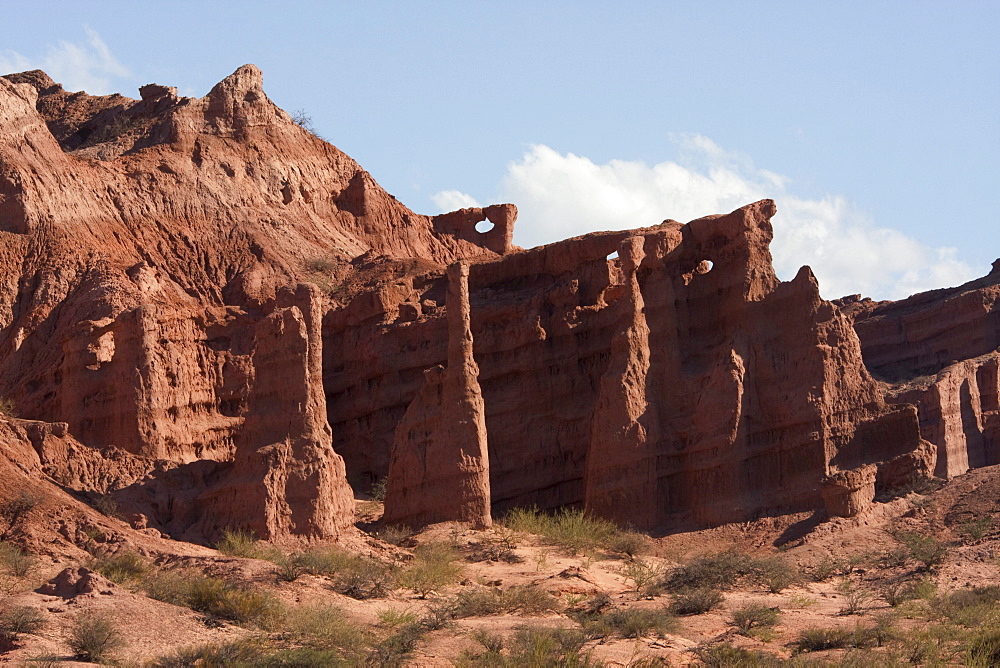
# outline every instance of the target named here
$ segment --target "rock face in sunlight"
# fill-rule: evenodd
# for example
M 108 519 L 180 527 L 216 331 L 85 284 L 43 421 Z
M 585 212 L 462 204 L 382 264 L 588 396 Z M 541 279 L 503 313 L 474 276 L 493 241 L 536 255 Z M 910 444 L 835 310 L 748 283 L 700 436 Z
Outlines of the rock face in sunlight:
M 271 540 L 338 538 L 354 521 L 354 497 L 387 476 L 385 521 L 413 525 L 452 520 L 488 527 L 492 515 L 517 506 L 574 507 L 639 528 L 673 530 L 749 520 L 763 515 L 825 509 L 832 515 L 862 514 L 876 495 L 928 475 L 948 476 L 1000 460 L 999 275 L 892 304 L 853 299 L 824 302 L 807 266 L 789 283 L 776 279 L 770 257 L 775 202 L 764 199 L 727 214 L 619 232 L 596 233 L 525 251 L 511 244 L 517 207 L 503 203 L 433 216 L 415 214 L 386 192 L 352 158 L 303 129 L 266 97 L 260 70 L 246 64 L 199 99 L 178 97 L 175 88 L 150 83 L 137 99 L 69 93 L 39 70 L 0 77 L 0 412 L 18 415 L 0 418 L 1 482 L 40 478 L 73 492 L 109 495 L 135 528 L 207 543 L 234 527 Z

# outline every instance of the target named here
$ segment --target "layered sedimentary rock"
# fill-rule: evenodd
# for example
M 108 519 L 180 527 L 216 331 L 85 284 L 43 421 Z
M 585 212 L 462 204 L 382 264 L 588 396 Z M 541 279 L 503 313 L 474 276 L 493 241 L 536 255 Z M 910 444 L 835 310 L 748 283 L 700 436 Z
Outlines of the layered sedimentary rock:
M 69 93 L 38 70 L 0 78 L 0 395 L 33 426 L 20 426 L 46 474 L 64 487 L 112 493 L 125 512 L 172 536 L 208 541 L 230 526 L 246 528 L 267 539 L 336 537 L 353 520 L 350 481 L 361 488 L 389 475 L 386 520 L 416 524 L 454 518 L 482 525 L 511 506 L 579 507 L 644 529 L 702 526 L 827 505 L 832 514 L 854 513 L 875 493 L 934 470 L 946 476 L 997 458 L 998 276 L 894 304 L 822 300 L 808 267 L 787 283 L 776 279 L 769 252 L 775 203 L 765 199 L 727 214 L 624 231 L 596 233 L 525 251 L 512 245 L 516 208 L 508 203 L 423 217 L 402 206 L 348 156 L 303 129 L 265 97 L 260 70 L 247 64 L 199 99 L 179 97 L 170 86 L 145 85 L 138 99 Z M 868 371 L 885 381 L 913 380 L 905 387 L 882 385 Z
M 418 258 L 436 268 L 462 258 L 494 257 L 508 249 L 515 208 L 501 205 L 436 218 L 414 214 L 382 189 L 353 160 L 299 126 L 264 95 L 260 70 L 247 64 L 199 99 L 178 97 L 174 88 L 145 85 L 140 100 L 66 92 L 39 70 L 0 78 L 0 392 L 22 417 L 62 423 L 89 453 L 120 451 L 177 465 L 148 485 L 132 481 L 122 503 L 160 498 L 161 506 L 143 508 L 163 528 L 192 537 L 217 531 L 221 522 L 253 528 L 262 535 L 333 535 L 352 518 L 342 460 L 332 451 L 321 386 L 321 325 L 330 297 L 316 294 L 305 303 L 283 304 L 282 292 L 304 280 L 330 287 L 379 258 Z M 193 504 L 212 508 L 217 518 L 211 522 L 179 511 Z M 495 229 L 481 234 L 474 226 L 485 218 Z
M 533 504 L 550 508 L 579 503 L 596 513 L 643 527 L 701 525 L 740 520 L 765 512 L 822 507 L 820 480 L 829 473 L 881 462 L 910 463 L 910 474 L 927 473 L 924 459 L 904 457 L 921 447 L 915 411 L 887 406 L 877 385 L 865 369 L 850 320 L 819 296 L 815 280 L 806 268 L 789 284 L 776 280 L 768 252 L 774 203 L 763 201 L 726 215 L 626 232 L 594 234 L 472 265 L 470 276 L 473 336 L 485 405 L 494 510 Z M 384 300 L 364 318 L 328 317 L 327 339 L 347 342 L 347 353 L 328 356 L 326 384 L 336 449 L 344 455 L 349 471 L 375 478 L 385 475 L 395 427 L 420 390 L 418 371 L 445 361 L 447 335 L 433 276 L 426 276 L 418 290 L 407 285 L 397 295 L 399 309 Z M 403 317 L 406 302 L 424 305 L 420 317 Z M 350 390 L 360 386 L 368 390 L 362 403 Z M 618 262 L 606 257 L 618 250 Z
M 897 302 L 877 303 L 852 299 L 844 305 L 853 317 L 866 362 L 873 372 L 887 383 L 887 397 L 894 403 L 914 405 L 917 409 L 922 438 L 936 447 L 935 475 L 946 478 L 964 473 L 971 468 L 1000 463 L 1000 384 L 997 379 L 1000 342 L 1000 264 L 998 260 L 989 275 L 958 287 L 925 292 Z
M 424 383 L 396 428 L 387 478 L 383 522 L 415 526 L 451 520 L 467 522 L 480 529 L 492 525 L 489 468 L 484 402 L 478 379 L 479 371 L 473 355 L 468 283 L 468 267 L 464 262 L 449 266 L 447 299 L 448 355 L 446 367 L 436 366 L 426 370 Z

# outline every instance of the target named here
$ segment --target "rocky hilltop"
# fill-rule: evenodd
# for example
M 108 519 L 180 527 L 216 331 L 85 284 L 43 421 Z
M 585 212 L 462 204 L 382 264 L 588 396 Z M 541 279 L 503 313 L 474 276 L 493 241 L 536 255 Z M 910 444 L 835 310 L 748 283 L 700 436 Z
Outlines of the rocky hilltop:
M 517 208 L 508 203 L 432 216 L 415 214 L 386 192 L 354 160 L 301 127 L 266 97 L 259 69 L 246 64 L 199 99 L 180 97 L 166 85 L 144 85 L 138 99 L 67 92 L 40 70 L 0 77 L 0 385 L 5 416 L 0 416 L 0 496 L 33 486 L 57 488 L 64 518 L 85 511 L 80 500 L 110 497 L 136 530 L 204 543 L 235 526 L 267 539 L 336 538 L 354 522 L 353 499 L 386 478 L 385 521 L 422 525 L 451 519 L 488 527 L 492 516 L 514 507 L 576 508 L 638 528 L 667 532 L 803 511 L 850 515 L 917 478 L 950 476 L 1000 461 L 1000 386 L 998 374 L 1000 271 L 958 288 L 930 292 L 892 304 L 852 298 L 825 302 L 808 266 L 787 283 L 774 275 L 769 248 L 776 203 L 765 199 L 726 214 L 626 231 L 594 233 L 526 251 L 511 244 Z M 78 536 L 65 520 L 57 540 L 73 545 Z

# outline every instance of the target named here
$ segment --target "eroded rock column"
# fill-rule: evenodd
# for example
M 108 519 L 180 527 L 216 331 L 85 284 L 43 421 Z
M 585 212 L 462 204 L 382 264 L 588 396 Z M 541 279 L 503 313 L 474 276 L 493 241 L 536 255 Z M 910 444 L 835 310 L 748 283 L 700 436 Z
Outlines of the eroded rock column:
M 409 406 L 395 433 L 386 489 L 384 521 L 391 524 L 403 524 L 414 527 L 442 521 L 464 521 L 481 528 L 491 525 L 488 451 L 484 401 L 478 380 L 479 370 L 473 356 L 468 283 L 469 266 L 460 261 L 448 268 L 447 318 L 448 322 L 448 367 L 435 366 L 425 372 L 424 385 Z

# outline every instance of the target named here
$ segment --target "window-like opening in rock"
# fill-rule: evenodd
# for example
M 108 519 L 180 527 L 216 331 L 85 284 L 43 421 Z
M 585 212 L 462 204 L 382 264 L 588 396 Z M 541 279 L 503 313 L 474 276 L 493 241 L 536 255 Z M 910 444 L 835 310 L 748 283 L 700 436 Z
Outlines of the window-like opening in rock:
M 711 271 L 713 264 L 711 260 L 705 259 L 700 262 L 696 271 L 700 274 L 705 274 Z
M 475 228 L 477 232 L 482 233 L 486 233 L 490 231 L 494 228 L 494 223 L 488 219 L 476 223 Z
M 611 261 L 619 259 L 619 255 L 617 250 L 607 255 L 606 260 Z

